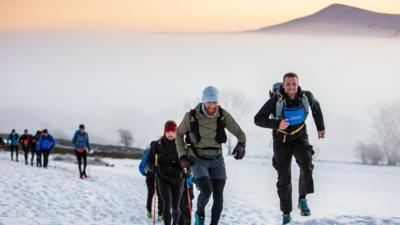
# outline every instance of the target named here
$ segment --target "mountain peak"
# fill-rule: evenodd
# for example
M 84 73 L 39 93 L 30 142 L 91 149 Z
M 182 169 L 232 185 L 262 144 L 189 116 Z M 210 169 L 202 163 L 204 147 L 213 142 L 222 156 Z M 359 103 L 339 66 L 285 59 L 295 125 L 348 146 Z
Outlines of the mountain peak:
M 329 10 L 344 9 L 360 9 L 352 6 L 351 6 L 343 4 L 337 3 L 333 3 L 335 4 L 332 4 L 323 9 L 324 10 Z
M 333 4 L 313 14 L 305 17 L 299 18 L 280 24 L 262 28 L 256 31 L 263 32 L 296 33 L 311 34 L 330 34 L 351 35 L 396 37 L 400 37 L 400 15 L 392 14 L 387 14 L 374 12 L 359 8 L 342 4 Z
M 340 15 L 344 13 L 350 13 L 358 11 L 360 12 L 364 12 L 375 13 L 375 12 L 370 11 L 355 7 L 343 4 L 336 3 L 331 5 L 330 5 L 316 13 L 314 15 L 322 14 L 335 15 Z

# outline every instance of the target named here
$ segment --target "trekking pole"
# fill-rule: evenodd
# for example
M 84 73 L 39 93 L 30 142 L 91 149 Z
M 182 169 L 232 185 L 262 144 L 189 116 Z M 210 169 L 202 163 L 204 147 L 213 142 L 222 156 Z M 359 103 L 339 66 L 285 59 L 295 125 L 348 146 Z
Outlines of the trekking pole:
M 187 181 L 187 178 L 185 178 L 186 189 L 187 193 L 188 200 L 189 216 L 189 221 L 191 224 L 192 220 L 192 213 L 191 198 L 190 194 L 189 185 Z M 185 175 L 186 174 L 188 173 L 187 168 L 184 168 Z
M 88 171 L 89 179 L 91 176 L 90 164 L 90 160 L 89 156 L 90 152 L 88 149 L 87 156 L 87 161 Z
M 185 179 L 185 180 L 187 191 L 188 202 L 189 208 L 189 222 L 192 223 L 192 208 L 189 187 L 187 180 L 187 176 Z M 192 146 L 190 142 L 187 147 L 187 157 L 189 161 L 190 157 L 190 153 L 189 150 L 190 150 Z M 187 168 L 184 168 L 185 175 L 186 174 L 189 172 Z
M 156 170 L 154 170 L 154 201 L 153 208 L 154 206 L 153 215 L 153 224 L 155 225 L 156 223 L 156 206 L 157 200 L 156 202 L 157 196 L 157 185 L 156 178 L 157 180 L 156 175 Z M 155 168 L 157 168 L 158 164 L 158 154 L 156 154 L 155 157 Z
M 57 158 L 53 156 L 53 160 L 52 160 L 54 163 L 54 168 L 56 169 L 57 168 L 56 165 Z

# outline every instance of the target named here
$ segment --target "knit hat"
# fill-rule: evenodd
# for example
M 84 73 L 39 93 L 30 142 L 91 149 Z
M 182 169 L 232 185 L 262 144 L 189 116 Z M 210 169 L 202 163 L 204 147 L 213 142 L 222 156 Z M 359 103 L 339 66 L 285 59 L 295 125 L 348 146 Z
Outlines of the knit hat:
M 203 103 L 208 102 L 218 102 L 219 94 L 219 92 L 217 88 L 213 86 L 208 86 L 203 90 L 203 94 L 202 99 Z
M 174 121 L 170 120 L 166 122 L 164 128 L 164 133 L 171 131 L 176 132 L 177 128 L 177 124 Z

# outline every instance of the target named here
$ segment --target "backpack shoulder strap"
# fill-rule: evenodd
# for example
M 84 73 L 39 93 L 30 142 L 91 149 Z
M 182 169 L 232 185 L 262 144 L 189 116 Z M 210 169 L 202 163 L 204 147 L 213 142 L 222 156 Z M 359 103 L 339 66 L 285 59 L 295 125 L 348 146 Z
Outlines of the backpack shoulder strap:
M 150 145 L 150 152 L 151 150 L 154 154 L 152 155 L 160 154 L 160 150 L 162 145 L 162 143 L 161 139 L 157 139 L 159 140 L 152 141 Z
M 276 94 L 278 99 L 277 98 L 276 106 L 275 115 L 275 119 L 282 119 L 282 115 L 284 107 L 285 107 L 286 103 L 284 96 L 280 93 L 278 93 Z
M 158 141 L 153 141 L 150 143 L 150 147 L 149 152 L 150 150 L 153 154 L 153 155 L 157 154 L 156 143 Z
M 197 113 L 195 109 L 191 109 L 189 113 L 189 117 L 190 121 L 191 122 L 195 120 L 197 120 L 197 116 L 196 115 Z
M 221 107 L 219 107 L 219 118 L 218 119 L 222 121 L 225 121 L 224 112 L 223 108 Z
M 307 95 L 307 92 L 303 91 L 301 97 L 301 102 L 304 107 L 305 112 L 306 116 L 309 114 L 310 107 L 311 107 L 309 99 Z
M 227 136 L 225 131 L 226 123 L 222 107 L 219 107 L 219 116 L 217 119 L 217 133 L 215 139 L 217 143 L 226 143 L 227 139 Z

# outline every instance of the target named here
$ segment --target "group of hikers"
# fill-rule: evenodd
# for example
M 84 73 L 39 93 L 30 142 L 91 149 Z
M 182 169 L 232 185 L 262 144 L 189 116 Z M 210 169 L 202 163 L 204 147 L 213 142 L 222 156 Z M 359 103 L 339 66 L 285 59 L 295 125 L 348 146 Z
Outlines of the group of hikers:
M 28 161 L 29 153 L 31 153 L 31 158 L 30 163 L 32 167 L 34 164 L 34 160 L 35 154 L 37 158 L 36 162 L 36 166 L 39 167 L 47 168 L 49 155 L 51 151 L 55 144 L 55 140 L 49 133 L 46 128 L 41 131 L 37 131 L 35 135 L 29 134 L 27 128 L 21 136 L 16 132 L 14 128 L 9 135 L 6 143 L 9 147 L 11 152 L 11 160 L 14 161 L 14 151 L 15 155 L 16 162 L 19 162 L 19 145 L 21 146 L 24 153 L 25 164 L 28 165 Z M 4 141 L 1 137 L 0 141 Z M 43 166 L 42 163 L 42 157 L 43 159 Z
M 146 176 L 146 182 L 148 191 L 146 208 L 148 217 L 154 219 L 163 220 L 165 225 L 182 225 L 191 224 L 192 218 L 193 183 L 200 192 L 197 198 L 197 206 L 194 215 L 194 225 L 204 225 L 206 216 L 205 208 L 211 197 L 213 198 L 210 221 L 210 225 L 217 225 L 223 209 L 223 194 L 227 176 L 222 150 L 222 146 L 227 140 L 226 129 L 237 138 L 237 144 L 232 153 L 233 157 L 238 160 L 243 159 L 246 153 L 246 135 L 230 113 L 219 105 L 219 92 L 217 88 L 210 86 L 204 89 L 201 103 L 186 113 L 178 127 L 174 121 L 170 120 L 165 123 L 164 132 L 161 138 L 151 142 L 139 166 L 141 173 Z M 272 129 L 273 145 L 273 153 L 272 164 L 278 173 L 277 190 L 280 201 L 280 208 L 283 213 L 282 218 L 282 224 L 291 223 L 292 199 L 291 164 L 293 155 L 300 169 L 299 184 L 299 195 L 297 205 L 301 216 L 311 216 L 311 211 L 305 196 L 314 192 L 314 185 L 312 173 L 314 168 L 312 158 L 314 151 L 308 140 L 308 136 L 305 121 L 310 113 L 313 117 L 317 128 L 319 140 L 326 136 L 323 117 L 320 105 L 311 92 L 300 89 L 298 76 L 294 73 L 288 73 L 283 76 L 283 81 L 276 83 L 270 93 L 270 97 L 257 113 L 254 118 L 254 123 L 260 127 Z M 156 196 L 158 196 L 158 217 L 156 213 Z M 154 196 L 154 209 L 152 213 L 152 200 Z
M 28 165 L 28 161 L 29 153 L 31 153 L 31 157 L 30 164 L 32 167 L 34 164 L 34 156 L 36 155 L 37 159 L 36 162 L 36 166 L 39 167 L 48 168 L 49 156 L 56 143 L 55 138 L 51 135 L 49 133 L 47 129 L 41 131 L 37 131 L 35 135 L 29 134 L 27 129 L 24 130 L 24 134 L 20 136 L 13 128 L 7 139 L 6 143 L 4 143 L 2 138 L 0 138 L 0 141 L 4 148 L 8 145 L 11 152 L 11 161 L 15 160 L 14 159 L 14 153 L 15 151 L 16 162 L 19 162 L 19 146 L 21 146 L 23 150 L 24 154 L 25 164 Z M 82 179 L 89 178 L 86 174 L 87 158 L 87 154 L 90 150 L 89 138 L 88 134 L 85 130 L 85 127 L 82 123 L 79 127 L 79 130 L 76 131 L 73 137 L 72 142 L 74 148 L 74 152 L 77 158 L 79 170 L 80 178 Z M 43 166 L 42 163 L 42 157 L 43 159 Z

